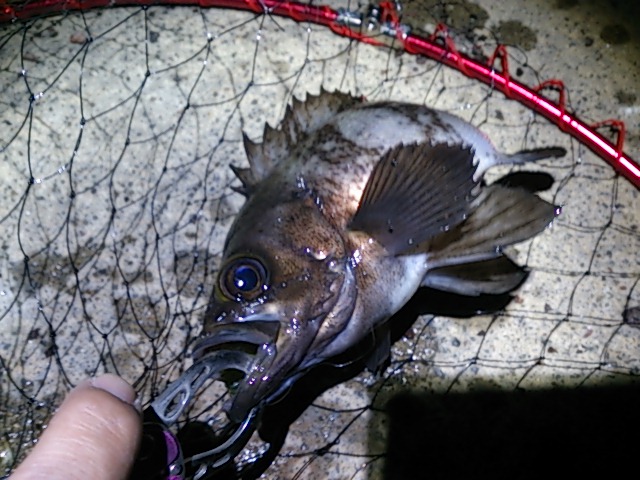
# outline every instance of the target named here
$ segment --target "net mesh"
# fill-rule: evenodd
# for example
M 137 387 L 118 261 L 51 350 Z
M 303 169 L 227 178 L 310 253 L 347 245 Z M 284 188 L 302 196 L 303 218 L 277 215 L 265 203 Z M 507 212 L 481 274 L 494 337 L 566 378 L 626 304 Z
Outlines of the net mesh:
M 640 333 L 636 308 L 640 303 L 640 194 L 595 155 L 525 108 L 457 72 L 423 58 L 338 37 L 325 28 L 275 17 L 223 9 L 133 7 L 71 13 L 0 26 L 0 249 L 0 430 L 0 476 L 24 455 L 68 390 L 89 375 L 113 371 L 133 383 L 144 400 L 149 400 L 190 365 L 189 344 L 198 334 L 227 229 L 243 199 L 229 188 L 235 182 L 228 164 L 244 165 L 241 131 L 259 141 L 265 121 L 276 126 L 290 97 L 337 89 L 374 100 L 387 99 L 419 103 L 456 113 L 481 128 L 503 152 L 543 146 L 565 146 L 567 157 L 524 167 L 552 174 L 556 183 L 540 196 L 564 207 L 562 215 L 540 236 L 510 250 L 510 254 L 533 273 L 505 310 L 464 318 L 422 314 L 393 348 L 392 364 L 379 378 L 364 372 L 319 396 L 293 424 L 280 453 L 267 473 L 274 478 L 381 478 L 387 445 L 386 402 L 401 391 L 464 392 L 489 388 L 509 391 L 637 382 L 640 372 Z M 638 150 L 640 121 L 636 99 L 625 87 L 638 69 L 604 42 L 549 25 L 538 33 L 522 24 L 527 14 L 543 24 L 549 13 L 530 1 L 522 10 L 491 12 L 488 2 L 420 2 L 406 3 L 403 20 L 428 33 L 440 20 L 449 23 L 460 51 L 476 56 L 492 52 L 497 42 L 512 43 L 509 60 L 520 81 L 532 86 L 547 78 L 562 78 L 569 86 L 569 105 L 585 118 L 598 119 L 604 110 L 627 120 L 630 153 Z M 206 419 L 219 403 L 207 397 L 191 416 Z M 332 1 L 331 7 L 357 8 L 353 3 Z M 568 55 L 549 56 L 564 44 Z M 490 172 L 491 181 L 512 170 Z M 603 82 L 605 70 L 618 72 Z

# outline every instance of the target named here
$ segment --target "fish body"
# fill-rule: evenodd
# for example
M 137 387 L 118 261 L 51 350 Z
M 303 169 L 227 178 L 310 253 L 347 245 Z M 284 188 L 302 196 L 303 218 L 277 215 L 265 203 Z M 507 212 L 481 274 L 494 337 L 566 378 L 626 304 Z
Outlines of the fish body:
M 556 207 L 521 189 L 481 185 L 482 174 L 494 165 L 528 161 L 565 154 L 561 148 L 548 148 L 511 155 L 500 153 L 480 130 L 451 114 L 422 106 L 395 102 L 365 103 L 346 94 L 322 92 L 319 96 L 309 96 L 306 102 L 294 101 L 278 129 L 266 126 L 261 145 L 244 138 L 250 168 L 233 167 L 243 186 L 236 189 L 247 197 L 226 238 L 220 274 L 205 316 L 203 337 L 194 351 L 197 356 L 225 342 L 249 343 L 257 351 L 254 369 L 240 383 L 228 414 L 239 422 L 253 406 L 276 395 L 311 366 L 339 354 L 373 333 L 377 347 L 373 365 L 388 355 L 389 341 L 384 322 L 402 307 L 422 284 L 462 294 L 503 293 L 520 285 L 527 273 L 502 254 L 502 247 L 530 238 L 545 228 L 556 215 Z

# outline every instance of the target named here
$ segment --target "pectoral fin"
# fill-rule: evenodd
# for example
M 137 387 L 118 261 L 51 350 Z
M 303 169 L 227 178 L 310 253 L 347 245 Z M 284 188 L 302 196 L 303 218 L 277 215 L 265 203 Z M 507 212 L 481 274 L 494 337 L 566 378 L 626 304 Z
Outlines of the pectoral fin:
M 397 146 L 386 153 L 375 167 L 365 187 L 359 207 L 349 226 L 351 230 L 364 231 L 383 245 L 391 255 L 403 254 L 418 244 L 460 224 L 471 213 L 472 193 L 476 185 L 473 179 L 475 168 L 472 150 L 458 146 L 424 143 Z
M 559 212 L 559 208 L 543 200 L 536 195 L 521 188 L 510 188 L 495 184 L 484 188 L 474 201 L 474 209 L 465 222 L 432 240 L 424 249 L 428 254 L 428 260 L 432 268 L 475 262 L 500 257 L 503 247 L 529 239 L 546 228 Z
M 523 268 L 517 265 L 506 256 L 502 255 L 496 258 L 477 262 L 448 266 L 430 270 L 423 279 L 422 286 L 463 295 L 474 296 L 485 294 L 497 295 L 509 292 L 521 285 L 528 276 L 528 272 Z
M 389 327 L 386 323 L 377 327 L 373 335 L 374 337 L 375 345 L 366 362 L 366 369 L 375 374 L 380 374 L 389 364 L 391 352 L 391 339 Z

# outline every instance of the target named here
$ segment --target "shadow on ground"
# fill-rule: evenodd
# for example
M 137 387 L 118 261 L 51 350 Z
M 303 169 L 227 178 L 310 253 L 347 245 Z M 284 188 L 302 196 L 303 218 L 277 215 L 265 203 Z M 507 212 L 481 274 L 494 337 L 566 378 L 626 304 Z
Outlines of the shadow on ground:
M 484 392 L 440 395 L 402 394 L 390 399 L 387 408 L 390 425 L 384 478 L 388 480 L 411 479 L 460 479 L 499 478 L 520 479 L 579 478 L 583 475 L 589 478 L 623 478 L 633 471 L 637 474 L 638 436 L 640 429 L 640 389 L 637 385 L 597 389 L 496 392 Z

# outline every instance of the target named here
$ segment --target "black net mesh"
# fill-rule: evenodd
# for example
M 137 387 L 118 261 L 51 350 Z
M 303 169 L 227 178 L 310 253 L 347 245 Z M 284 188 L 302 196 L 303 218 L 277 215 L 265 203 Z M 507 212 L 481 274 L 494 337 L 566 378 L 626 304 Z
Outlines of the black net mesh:
M 113 371 L 130 381 L 147 401 L 190 365 L 189 345 L 199 332 L 226 231 L 243 198 L 229 188 L 235 181 L 227 164 L 245 164 L 240 132 L 259 141 L 265 121 L 276 126 L 290 97 L 337 89 L 375 100 L 392 98 L 451 111 L 481 127 L 504 152 L 555 144 L 566 148 L 566 158 L 525 166 L 552 174 L 556 183 L 540 196 L 564 206 L 563 215 L 542 235 L 509 251 L 533 273 L 505 310 L 461 319 L 441 314 L 422 315 L 394 346 L 391 366 L 379 378 L 365 372 L 321 395 L 292 425 L 282 450 L 267 474 L 272 478 L 380 478 L 387 446 L 387 400 L 401 392 L 462 393 L 484 388 L 510 391 L 637 382 L 640 371 L 640 333 L 636 308 L 640 303 L 640 196 L 634 187 L 583 146 L 515 102 L 449 68 L 423 58 L 338 37 L 325 28 L 276 17 L 222 9 L 135 7 L 71 13 L 0 26 L 0 402 L 0 476 L 28 449 L 68 390 L 89 375 Z M 637 100 L 630 86 L 638 72 L 638 47 L 612 49 L 603 36 L 569 27 L 595 13 L 560 3 L 551 7 L 492 11 L 489 2 L 421 2 L 407 3 L 403 20 L 428 33 L 441 20 L 451 23 L 458 48 L 472 55 L 490 54 L 498 41 L 515 44 L 509 51 L 512 71 L 529 86 L 548 78 L 562 78 L 568 84 L 570 105 L 586 120 L 618 115 L 628 122 L 627 152 L 638 151 L 640 127 Z M 206 397 L 189 415 L 208 419 L 219 406 L 218 397 Z M 527 28 L 524 18 L 533 18 L 544 30 Z M 356 4 L 335 1 L 328 4 L 355 10 Z M 511 170 L 490 173 L 492 180 Z

